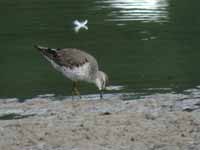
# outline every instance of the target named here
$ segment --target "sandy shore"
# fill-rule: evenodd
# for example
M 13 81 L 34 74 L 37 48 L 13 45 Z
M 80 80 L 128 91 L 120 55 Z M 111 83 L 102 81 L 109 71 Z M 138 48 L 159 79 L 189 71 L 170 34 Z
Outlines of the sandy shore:
M 200 103 L 200 99 L 170 99 L 164 96 L 160 99 L 156 100 L 152 97 L 147 100 L 140 100 L 124 101 L 119 99 L 105 100 L 77 100 L 73 101 L 69 100 L 53 101 L 47 98 L 38 98 L 29 100 L 25 102 L 21 103 L 14 99 L 6 100 L 0 100 L 0 150 L 130 150 L 200 150 L 200 111 L 199 107 Z

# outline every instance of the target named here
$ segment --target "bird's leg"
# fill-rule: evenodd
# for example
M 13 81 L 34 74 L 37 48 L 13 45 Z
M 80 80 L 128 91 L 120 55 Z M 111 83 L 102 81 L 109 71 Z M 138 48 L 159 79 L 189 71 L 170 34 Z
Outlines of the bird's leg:
M 75 82 L 73 80 L 72 85 L 72 100 L 74 100 L 75 90 Z
M 81 96 L 79 90 L 79 82 L 75 82 L 75 86 L 74 91 L 77 96 L 79 96 L 80 100 L 81 98 Z
M 103 90 L 100 90 L 100 99 L 103 99 Z

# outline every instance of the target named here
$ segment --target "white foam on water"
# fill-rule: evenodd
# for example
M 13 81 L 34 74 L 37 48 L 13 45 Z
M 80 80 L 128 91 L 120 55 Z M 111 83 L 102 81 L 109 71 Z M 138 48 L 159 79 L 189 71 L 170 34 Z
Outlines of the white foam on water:
M 125 87 L 121 85 L 109 85 L 111 86 L 107 86 L 106 89 L 107 90 L 114 90 L 118 91 L 124 89 Z
M 53 97 L 56 95 L 52 93 L 53 94 L 45 94 L 39 95 L 36 97 L 40 98 Z
M 0 97 L 0 104 L 1 102 L 4 103 L 11 103 L 18 102 L 20 100 L 17 98 L 7 98 L 1 99 Z
M 155 90 L 164 91 L 168 91 L 173 89 L 171 88 L 147 88 L 147 90 L 151 91 Z
M 165 98 L 177 100 L 180 99 L 191 99 L 200 98 L 200 86 L 197 86 L 194 88 L 187 89 L 183 91 L 178 93 L 172 90 L 174 89 L 170 88 L 148 88 L 143 90 L 139 92 L 125 92 L 119 91 L 125 89 L 125 86 L 119 85 L 111 85 L 106 87 L 106 90 L 103 95 L 103 100 L 116 100 L 114 99 L 123 100 L 131 100 L 150 99 L 167 99 Z M 24 101 L 28 103 L 40 101 L 55 101 L 72 100 L 72 96 L 71 95 L 67 96 L 59 96 L 55 94 L 51 93 L 46 94 L 38 95 L 32 98 L 25 99 Z M 81 95 L 81 99 L 80 98 L 79 96 L 74 96 L 74 100 L 96 100 L 100 100 L 100 93 L 97 92 L 96 94 Z M 15 103 L 19 103 L 20 99 L 18 98 L 0 98 L 0 103 L 3 107 L 4 104 Z M 117 91 L 119 92 L 112 93 L 112 91 Z

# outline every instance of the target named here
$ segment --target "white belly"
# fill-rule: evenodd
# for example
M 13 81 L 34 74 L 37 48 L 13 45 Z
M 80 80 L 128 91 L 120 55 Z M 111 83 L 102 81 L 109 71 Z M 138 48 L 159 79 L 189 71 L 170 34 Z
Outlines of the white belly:
M 77 67 L 73 67 L 72 69 L 62 66 L 60 66 L 57 64 L 52 60 L 51 60 L 47 57 L 45 57 L 52 65 L 56 70 L 61 72 L 63 75 L 72 80 L 75 81 L 81 80 L 89 82 L 93 82 L 91 81 L 90 80 L 90 74 L 89 76 L 90 70 L 90 65 L 89 63 L 85 63 L 84 65 Z
M 61 68 L 61 71 L 63 74 L 64 75 L 70 79 L 74 81 L 82 80 L 85 81 L 90 82 L 89 78 L 90 80 L 89 70 L 90 72 L 90 64 L 88 63 L 85 64 L 79 67 L 75 67 L 71 69 L 69 68 L 64 67 L 64 66 L 59 68 Z

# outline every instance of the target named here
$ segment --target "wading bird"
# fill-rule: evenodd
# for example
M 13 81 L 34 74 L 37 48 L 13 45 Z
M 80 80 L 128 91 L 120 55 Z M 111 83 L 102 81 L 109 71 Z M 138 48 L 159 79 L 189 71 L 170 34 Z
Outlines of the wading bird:
M 37 45 L 35 46 L 39 51 L 51 64 L 56 70 L 60 72 L 66 77 L 73 81 L 72 96 L 73 99 L 73 95 L 77 95 L 81 97 L 78 86 L 79 81 L 85 81 L 90 83 L 94 83 L 98 88 L 100 92 L 100 97 L 102 100 L 103 96 L 103 90 L 105 90 L 107 81 L 108 81 L 108 76 L 104 72 L 99 70 L 98 64 L 95 58 L 91 55 L 84 51 L 78 49 L 72 48 L 57 49 L 44 47 Z

